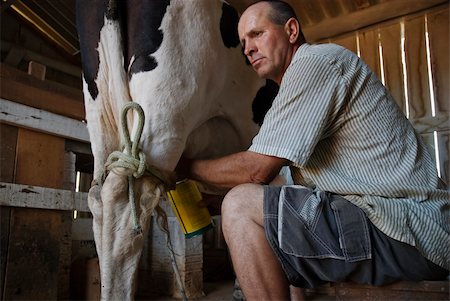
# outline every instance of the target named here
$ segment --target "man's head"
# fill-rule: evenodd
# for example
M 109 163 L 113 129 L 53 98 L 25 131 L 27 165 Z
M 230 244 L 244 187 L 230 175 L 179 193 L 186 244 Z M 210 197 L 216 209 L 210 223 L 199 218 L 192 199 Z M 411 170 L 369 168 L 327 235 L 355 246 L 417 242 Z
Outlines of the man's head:
M 246 56 L 259 76 L 263 78 L 271 79 L 280 84 L 285 71 L 289 65 L 295 52 L 301 44 L 305 41 L 299 22 L 293 9 L 286 3 L 281 1 L 267 0 L 262 0 L 248 7 L 243 13 L 240 19 L 238 27 L 239 37 Z

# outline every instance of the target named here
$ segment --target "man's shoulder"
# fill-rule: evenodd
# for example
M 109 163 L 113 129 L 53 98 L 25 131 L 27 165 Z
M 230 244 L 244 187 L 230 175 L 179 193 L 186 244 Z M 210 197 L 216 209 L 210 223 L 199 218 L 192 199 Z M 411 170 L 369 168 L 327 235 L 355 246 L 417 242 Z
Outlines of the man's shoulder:
M 331 59 L 340 57 L 345 56 L 352 56 L 353 54 L 351 51 L 337 44 L 329 43 L 317 44 L 313 44 L 303 43 L 299 48 L 295 55 L 295 59 L 300 59 L 303 57 L 315 56 L 330 60 Z

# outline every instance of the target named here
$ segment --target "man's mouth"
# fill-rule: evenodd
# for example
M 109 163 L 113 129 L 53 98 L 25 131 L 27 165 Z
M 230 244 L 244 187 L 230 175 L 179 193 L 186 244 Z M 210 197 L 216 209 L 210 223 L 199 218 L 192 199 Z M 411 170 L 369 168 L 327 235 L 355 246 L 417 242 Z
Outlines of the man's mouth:
M 258 58 L 252 61 L 251 63 L 253 67 L 257 67 L 255 66 L 260 63 L 260 61 L 264 58 L 261 57 L 259 58 Z

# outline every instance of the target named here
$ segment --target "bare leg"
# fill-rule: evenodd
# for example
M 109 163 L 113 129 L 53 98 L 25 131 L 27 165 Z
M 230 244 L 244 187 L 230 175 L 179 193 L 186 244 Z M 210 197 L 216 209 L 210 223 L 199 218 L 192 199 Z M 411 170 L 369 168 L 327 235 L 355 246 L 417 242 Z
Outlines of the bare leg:
M 222 207 L 222 220 L 224 236 L 230 250 L 234 268 L 241 287 L 247 300 L 290 300 L 290 295 L 289 284 L 280 265 L 269 244 L 266 239 L 263 224 L 263 189 L 261 185 L 245 184 L 233 188 L 225 197 Z
M 304 294 L 302 289 L 298 287 L 290 286 L 290 292 L 291 300 L 294 301 L 304 301 L 305 299 Z

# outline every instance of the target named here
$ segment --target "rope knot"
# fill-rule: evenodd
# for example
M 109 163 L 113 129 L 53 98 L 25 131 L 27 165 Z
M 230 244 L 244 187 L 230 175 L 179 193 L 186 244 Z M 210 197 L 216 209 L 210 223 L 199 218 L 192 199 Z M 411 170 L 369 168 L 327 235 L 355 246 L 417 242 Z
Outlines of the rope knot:
M 105 166 L 108 171 L 113 171 L 119 174 L 128 175 L 128 193 L 133 225 L 133 230 L 136 235 L 142 233 L 142 229 L 139 224 L 139 220 L 136 209 L 134 190 L 134 178 L 139 178 L 146 172 L 146 158 L 144 153 L 139 150 L 139 143 L 143 129 L 145 118 L 144 112 L 140 105 L 134 102 L 129 102 L 123 106 L 121 114 L 121 141 L 124 146 L 123 152 L 119 151 L 114 151 L 109 155 Z M 128 129 L 127 118 L 127 111 L 133 109 L 138 113 L 137 128 L 132 142 L 130 136 Z
M 146 155 L 142 152 L 138 152 L 138 159 L 130 155 L 120 151 L 114 151 L 109 155 L 105 166 L 108 171 L 113 171 L 118 174 L 128 176 L 132 175 L 135 179 L 139 178 L 145 174 L 146 170 Z

